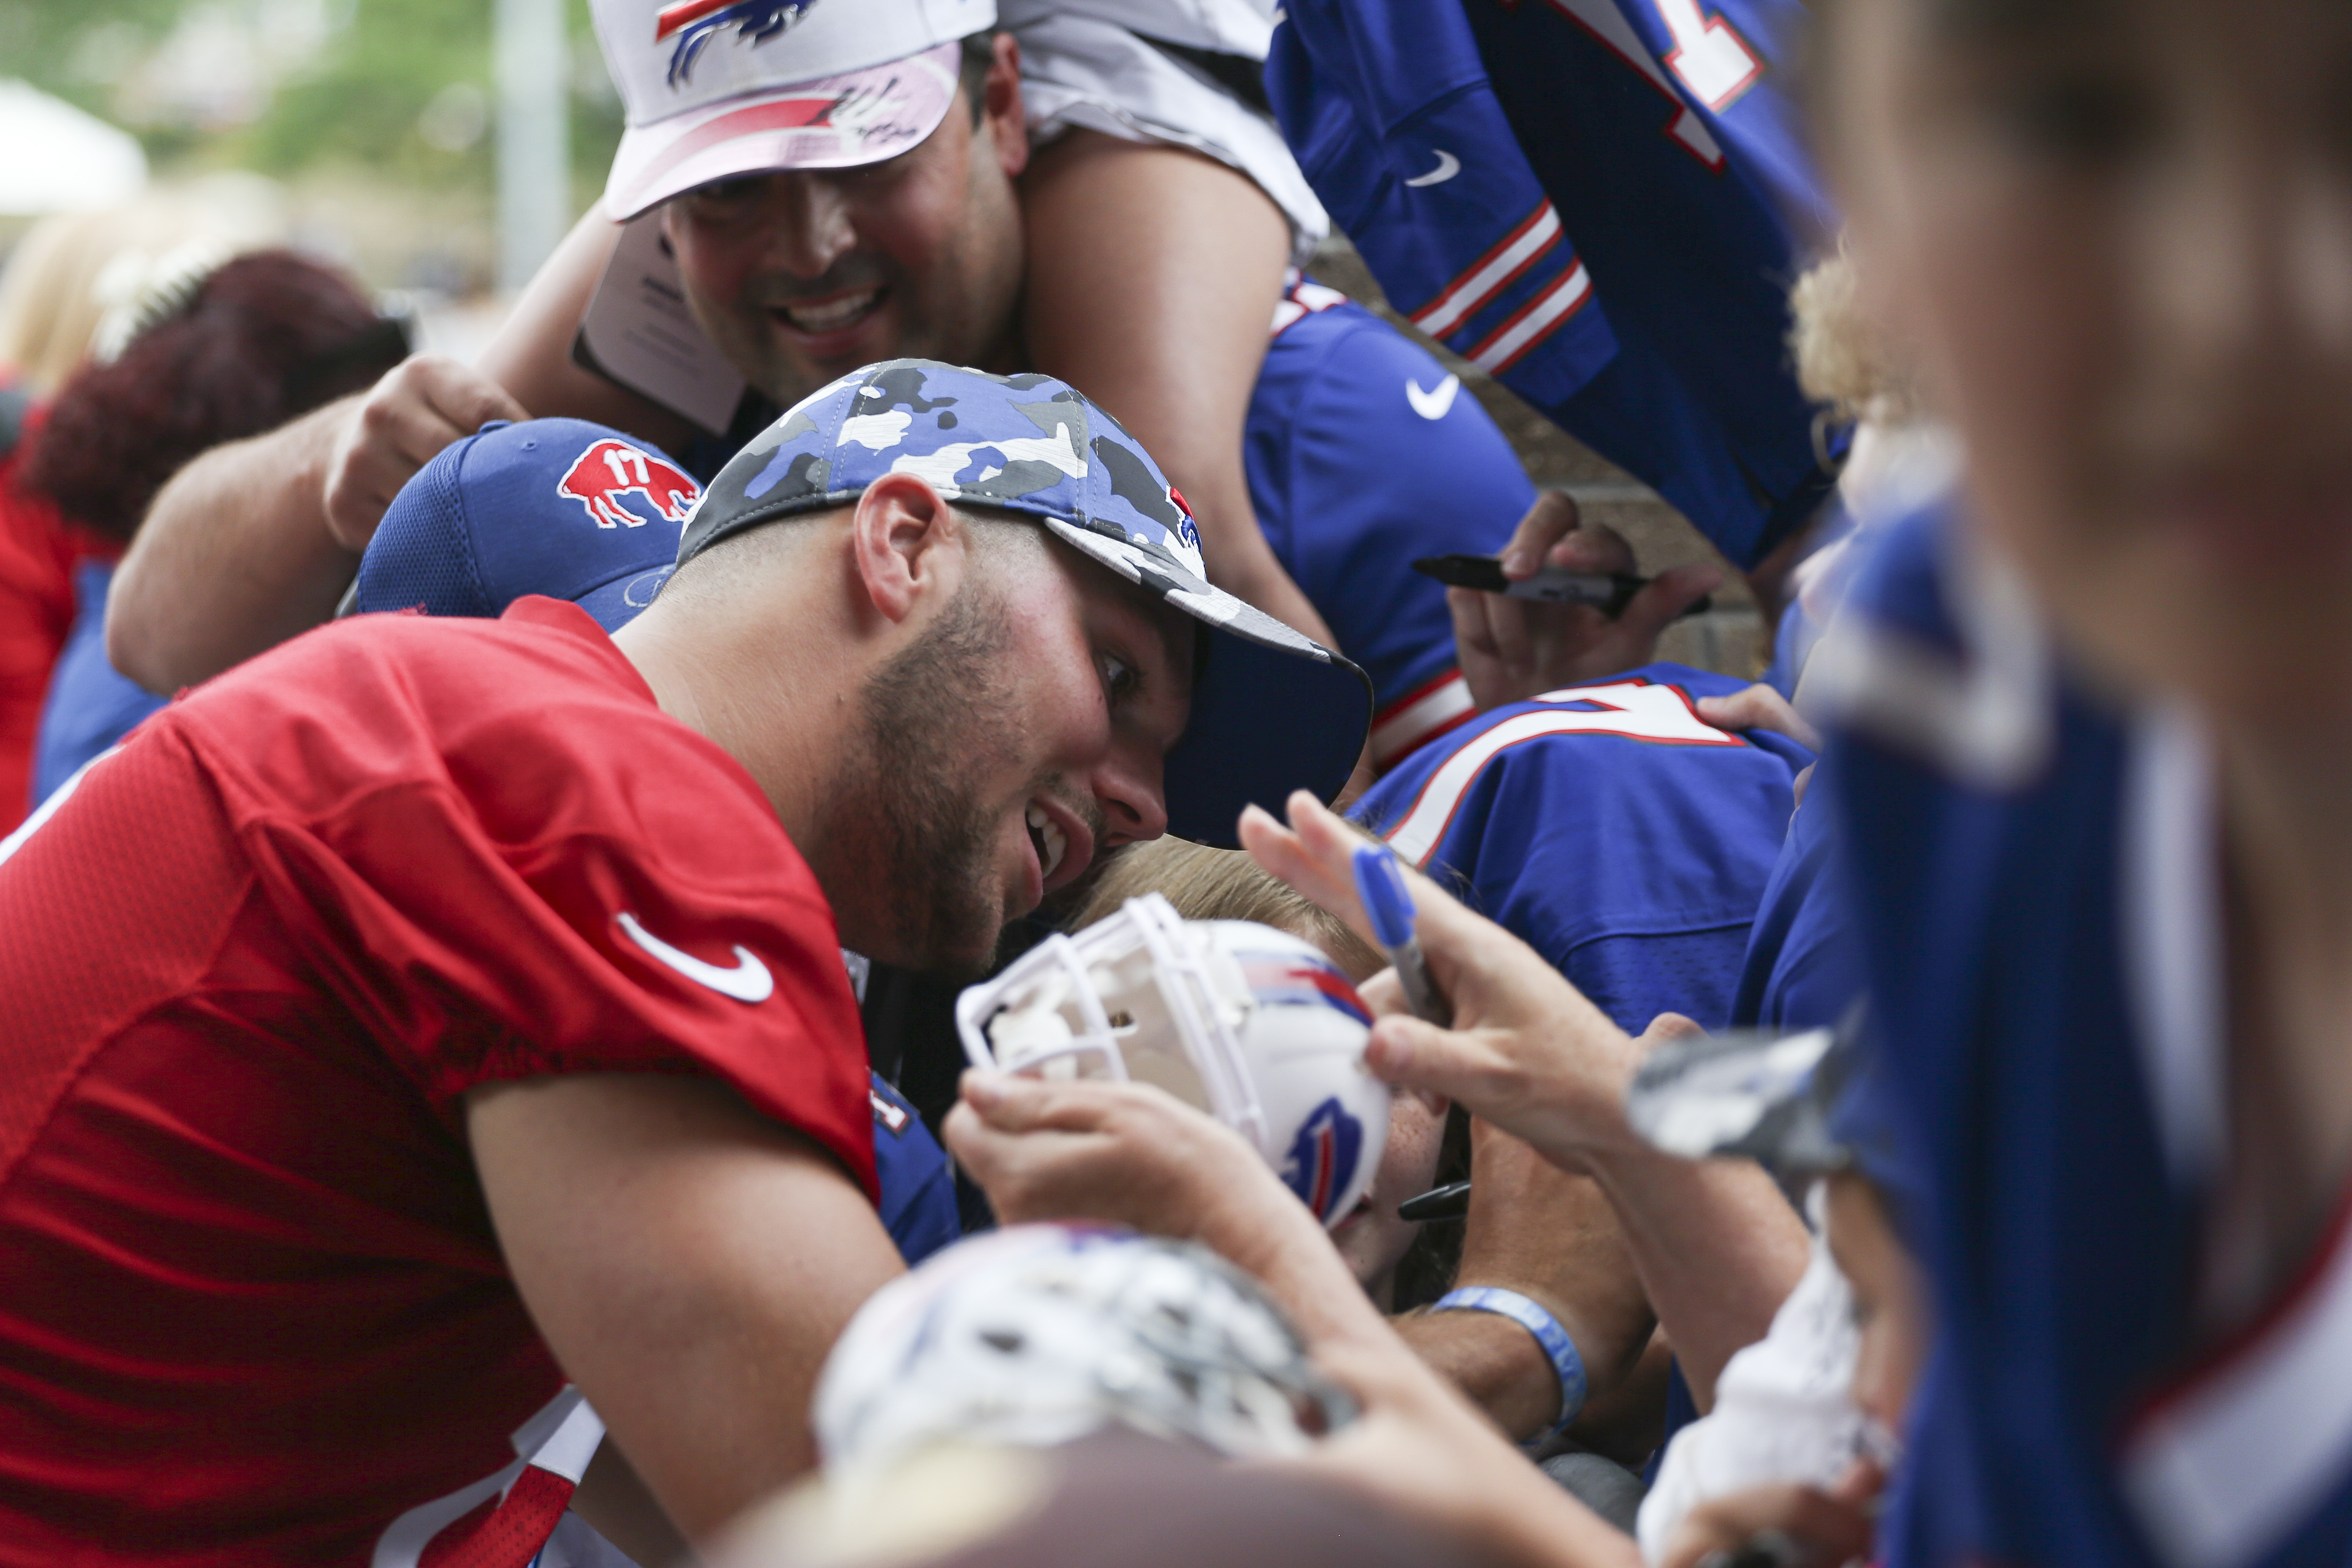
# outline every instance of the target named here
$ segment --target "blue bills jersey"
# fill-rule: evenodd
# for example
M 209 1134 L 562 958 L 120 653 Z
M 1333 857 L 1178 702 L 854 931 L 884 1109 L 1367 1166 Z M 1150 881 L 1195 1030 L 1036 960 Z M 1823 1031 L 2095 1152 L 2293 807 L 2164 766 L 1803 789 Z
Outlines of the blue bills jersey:
M 1277 118 L 1310 183 L 1402 312 L 1598 451 L 1661 490 L 1736 563 L 1751 566 L 1811 512 L 1828 490 L 1813 417 L 1789 369 L 1785 290 L 1833 224 L 1801 148 L 1782 52 L 1804 20 L 1800 0 L 1294 0 L 1275 34 L 1265 78 Z
M 1730 1020 L 1735 1026 L 1797 1030 L 1836 1025 L 1864 989 L 1861 955 L 1832 875 L 1835 810 L 1823 783 L 1825 763 L 1818 764 L 1805 798 L 1797 805 L 1753 921 Z
M 1352 814 L 1407 858 L 1530 944 L 1627 1032 L 1640 1034 L 1659 1012 L 1679 1012 L 1713 1029 L 1727 1023 L 1749 929 L 1790 816 L 1792 777 L 1812 756 L 1784 736 L 1721 731 L 1697 717 L 1694 699 L 1737 692 L 1745 683 L 1681 666 L 1656 663 L 1590 685 L 1491 710 L 1416 752 L 1362 797 Z
M 2344 1208 L 2294 1283 L 2268 1302 L 2240 1302 L 2234 1332 L 2199 1332 L 2194 1300 L 2208 1194 L 2224 1138 L 2224 979 L 2210 763 L 2193 731 L 2159 715 L 2118 715 L 2019 648 L 2035 639 L 2009 624 L 1948 521 L 1930 513 L 1898 526 L 1863 573 L 1849 605 L 1861 639 L 1830 761 L 1850 912 L 1862 943 L 1891 1101 L 1919 1156 L 1927 1192 L 1906 1226 L 1936 1285 L 1944 1345 L 1914 1404 L 1915 1468 L 1889 1524 L 1889 1560 L 2181 1568 L 2285 1568 L 2352 1559 L 2352 1244 Z M 1839 651 L 1843 624 L 1814 658 Z
M 1339 292 L 1303 279 L 1287 290 L 1248 411 L 1244 456 L 1254 509 L 1277 559 L 1329 624 L 1340 648 L 1371 676 L 1377 701 L 1371 744 L 1375 766 L 1385 769 L 1432 736 L 1471 714 L 1473 704 L 1456 666 L 1452 625 L 1442 585 L 1410 568 L 1412 560 L 1434 553 L 1497 553 L 1536 496 L 1508 441 L 1474 396 L 1424 349 Z

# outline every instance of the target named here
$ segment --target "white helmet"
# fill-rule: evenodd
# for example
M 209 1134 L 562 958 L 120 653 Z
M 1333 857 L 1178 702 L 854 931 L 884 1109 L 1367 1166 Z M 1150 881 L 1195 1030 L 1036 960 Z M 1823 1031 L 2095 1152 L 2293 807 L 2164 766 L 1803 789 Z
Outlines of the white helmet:
M 1353 1402 L 1310 1364 L 1299 1337 L 1255 1282 L 1204 1247 L 1096 1226 L 1037 1223 L 976 1236 L 945 1249 L 872 1296 L 836 1342 L 819 1379 L 812 1416 L 825 1467 L 835 1472 L 888 1466 L 935 1442 L 955 1440 L 1015 1447 L 1053 1447 L 1117 1424 L 1158 1436 L 1190 1438 L 1227 1458 L 1292 1454 L 1354 1416 Z
M 1150 1082 L 1237 1130 L 1327 1226 L 1347 1216 L 1370 1187 L 1388 1139 L 1389 1091 L 1361 1065 L 1370 1015 L 1344 973 L 1311 943 L 1266 925 L 1241 921 L 1186 921 L 1156 892 L 1129 900 L 1118 912 L 1075 934 L 1052 936 L 992 980 L 962 992 L 957 1005 L 957 1026 L 974 1065 L 1046 1078 L 1086 1078 Z

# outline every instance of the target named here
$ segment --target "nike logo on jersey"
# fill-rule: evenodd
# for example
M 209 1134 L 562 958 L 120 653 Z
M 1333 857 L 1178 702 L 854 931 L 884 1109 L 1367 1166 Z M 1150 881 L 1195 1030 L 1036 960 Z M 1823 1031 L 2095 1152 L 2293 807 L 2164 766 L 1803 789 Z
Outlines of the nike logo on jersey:
M 738 961 L 732 968 L 723 968 L 695 957 L 651 934 L 630 912 L 623 911 L 616 918 L 623 931 L 646 953 L 689 979 L 745 1004 L 761 1003 L 772 994 L 774 987 L 771 973 L 761 960 L 739 943 L 732 948 Z
M 1454 178 L 1460 171 L 1462 165 L 1454 155 L 1442 149 L 1436 149 L 1438 163 L 1433 170 L 1422 175 L 1403 181 L 1408 187 L 1420 188 L 1442 184 Z
M 1433 388 L 1424 392 L 1414 378 L 1409 377 L 1405 388 L 1407 398 L 1414 411 L 1424 419 L 1433 421 L 1442 420 L 1451 409 L 1461 385 L 1457 376 L 1449 374 Z

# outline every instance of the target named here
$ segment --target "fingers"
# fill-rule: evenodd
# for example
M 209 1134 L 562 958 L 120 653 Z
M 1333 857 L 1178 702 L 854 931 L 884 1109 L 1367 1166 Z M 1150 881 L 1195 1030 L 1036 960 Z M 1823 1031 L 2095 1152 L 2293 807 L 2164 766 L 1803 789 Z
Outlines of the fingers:
M 1368 941 L 1376 940 L 1354 889 L 1351 860 L 1310 848 L 1298 831 L 1280 822 L 1261 808 L 1252 805 L 1240 818 L 1239 836 L 1244 846 L 1261 868 L 1322 908 L 1339 917 Z M 1290 809 L 1295 821 L 1300 817 L 1299 799 L 1312 797 L 1295 795 Z M 1315 812 L 1323 812 L 1319 803 L 1314 803 Z
M 1393 968 L 1381 971 L 1358 987 L 1359 994 L 1376 1017 L 1409 1013 L 1411 1009 Z
M 1577 529 L 1581 517 L 1575 501 L 1562 491 L 1543 491 L 1517 525 L 1500 555 L 1506 577 L 1517 580 L 1535 574 L 1559 541 Z
M 1631 545 L 1618 531 L 1602 524 L 1579 524 L 1551 547 L 1545 563 L 1562 570 L 1606 575 L 1633 573 L 1637 562 Z
M 440 356 L 418 356 L 406 363 L 416 367 L 415 373 L 423 396 L 459 434 L 470 434 L 490 420 L 524 421 L 531 416 L 502 387 L 466 363 Z
M 1822 735 L 1776 689 L 1759 682 L 1730 696 L 1701 699 L 1696 706 L 1703 719 L 1719 728 L 1740 731 L 1763 730 L 1786 735 L 1812 751 L 1821 750 Z
M 1651 661 L 1657 638 L 1700 599 L 1722 584 L 1723 573 L 1710 564 L 1694 562 L 1662 572 L 1633 597 L 1616 621 L 1616 639 L 1629 667 Z
M 353 407 L 331 458 L 323 492 L 328 528 L 338 542 L 354 552 L 362 551 L 399 489 L 446 446 L 495 418 L 521 419 L 529 416 L 509 395 L 467 364 L 436 356 L 415 356 L 389 372 Z
M 1496 1080 L 1507 1070 L 1507 1064 L 1475 1034 L 1444 1029 L 1405 1013 L 1378 1018 L 1365 1050 L 1365 1066 L 1377 1077 L 1392 1085 L 1482 1108 L 1495 1098 Z

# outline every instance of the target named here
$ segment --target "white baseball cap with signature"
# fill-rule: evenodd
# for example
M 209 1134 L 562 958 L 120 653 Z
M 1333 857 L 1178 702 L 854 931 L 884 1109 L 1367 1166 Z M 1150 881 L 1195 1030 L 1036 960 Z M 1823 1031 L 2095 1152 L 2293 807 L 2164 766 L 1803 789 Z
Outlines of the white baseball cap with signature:
M 953 101 L 960 67 L 959 40 L 996 25 L 996 0 L 593 0 L 593 17 L 606 64 L 624 100 L 627 125 L 609 174 L 604 205 L 615 222 L 635 217 L 675 195 L 714 181 L 777 170 L 849 167 L 896 156 L 929 137 Z

